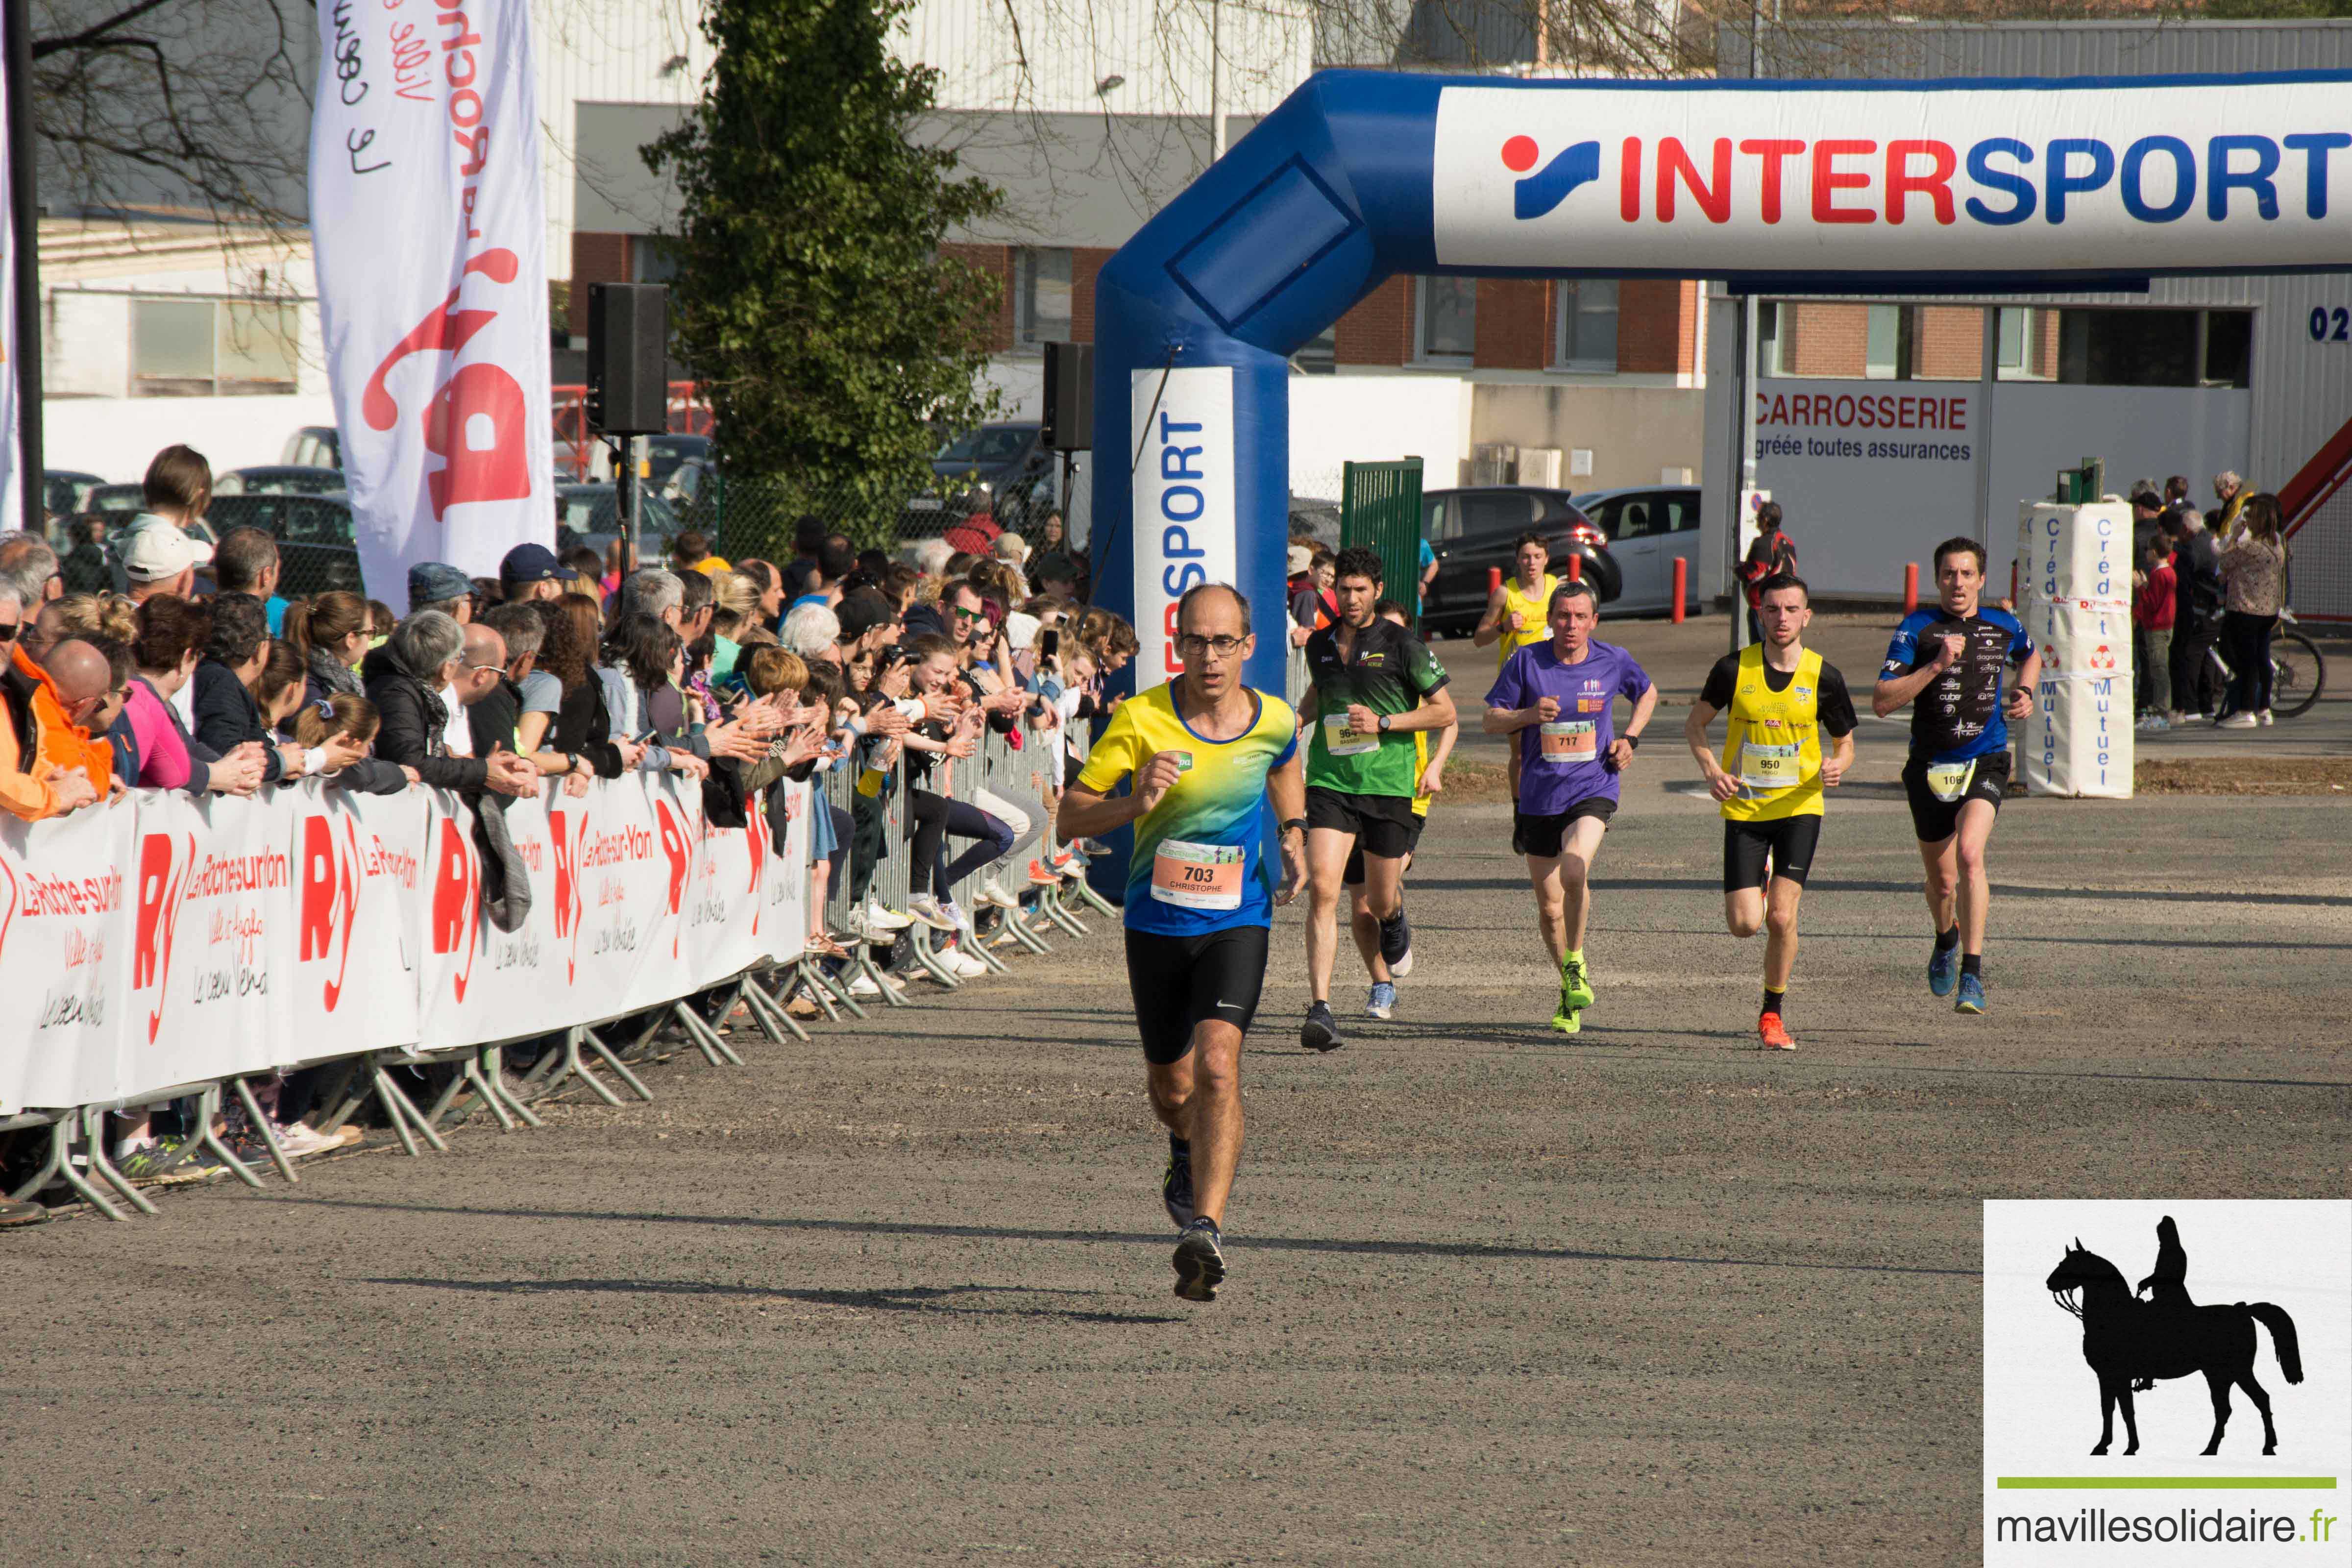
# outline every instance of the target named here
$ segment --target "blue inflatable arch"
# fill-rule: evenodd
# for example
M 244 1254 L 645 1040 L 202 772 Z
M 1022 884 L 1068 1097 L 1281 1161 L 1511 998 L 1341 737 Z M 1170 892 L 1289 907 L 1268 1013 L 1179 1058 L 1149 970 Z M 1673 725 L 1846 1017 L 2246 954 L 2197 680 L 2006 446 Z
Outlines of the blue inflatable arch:
M 2352 72 L 1895 83 L 1537 81 L 1329 71 L 1310 79 L 1118 250 L 1097 278 L 1093 541 L 1097 602 L 1129 616 L 1143 644 L 1133 675 L 1139 689 L 1174 673 L 1172 604 L 1192 582 L 1234 582 L 1251 601 L 1261 635 L 1246 679 L 1265 690 L 1283 688 L 1289 356 L 1391 274 L 1718 277 L 1748 288 L 1815 291 L 1988 287 L 2137 288 L 2150 275 L 2352 268 Z

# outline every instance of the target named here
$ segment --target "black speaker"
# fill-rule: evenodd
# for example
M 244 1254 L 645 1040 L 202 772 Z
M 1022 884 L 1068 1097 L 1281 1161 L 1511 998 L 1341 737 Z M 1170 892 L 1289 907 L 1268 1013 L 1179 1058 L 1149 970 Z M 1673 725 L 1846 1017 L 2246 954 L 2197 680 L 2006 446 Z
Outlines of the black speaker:
M 1094 400 L 1093 344 L 1048 341 L 1044 346 L 1044 404 L 1042 440 L 1048 448 L 1066 451 L 1091 450 Z
M 667 288 L 656 284 L 591 283 L 588 293 L 587 416 L 591 428 L 608 435 L 662 434 L 667 428 Z

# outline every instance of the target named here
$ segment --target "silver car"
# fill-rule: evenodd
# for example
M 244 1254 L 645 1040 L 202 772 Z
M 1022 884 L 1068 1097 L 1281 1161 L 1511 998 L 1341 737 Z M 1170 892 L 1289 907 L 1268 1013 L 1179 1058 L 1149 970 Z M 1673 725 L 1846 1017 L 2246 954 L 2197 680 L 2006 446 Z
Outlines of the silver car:
M 1571 497 L 1572 504 L 1592 520 L 1607 538 L 1609 552 L 1622 574 L 1620 595 L 1607 606 L 1612 615 L 1667 614 L 1672 608 L 1673 559 L 1685 559 L 1685 611 L 1697 612 L 1701 492 L 1696 486 L 1648 486 L 1587 491 Z

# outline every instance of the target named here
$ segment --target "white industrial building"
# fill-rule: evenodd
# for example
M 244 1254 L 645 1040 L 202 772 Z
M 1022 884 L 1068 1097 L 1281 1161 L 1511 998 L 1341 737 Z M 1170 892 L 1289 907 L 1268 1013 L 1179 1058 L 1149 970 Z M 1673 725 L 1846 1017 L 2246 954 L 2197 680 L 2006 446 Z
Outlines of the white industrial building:
M 2100 458 L 2117 493 L 2137 479 L 2188 475 L 2201 504 L 2211 506 L 2210 479 L 2226 468 L 2288 503 L 2296 611 L 2312 618 L 2352 620 L 2352 491 L 2338 487 L 2352 467 L 2352 272 L 2151 280 L 2147 292 L 1761 300 L 1753 370 L 1753 488 L 1779 501 L 1807 579 L 1823 595 L 1889 600 L 1902 594 L 1905 564 L 1917 563 L 1925 582 L 1933 544 L 1958 534 L 1986 542 L 1995 584 L 2007 582 L 2021 502 L 2050 498 L 2058 469 Z M 2299 24 L 2058 24 L 1806 29 L 1764 39 L 1766 74 L 1842 72 L 1919 78 L 2115 76 L 2352 67 L 2352 22 Z M 1725 593 L 1738 440 L 1734 348 L 1741 301 L 1711 296 L 1704 586 Z M 1895 431 L 1859 428 L 1850 413 L 1861 398 L 1896 413 Z M 1747 75 L 1745 47 L 1727 52 L 1727 75 Z

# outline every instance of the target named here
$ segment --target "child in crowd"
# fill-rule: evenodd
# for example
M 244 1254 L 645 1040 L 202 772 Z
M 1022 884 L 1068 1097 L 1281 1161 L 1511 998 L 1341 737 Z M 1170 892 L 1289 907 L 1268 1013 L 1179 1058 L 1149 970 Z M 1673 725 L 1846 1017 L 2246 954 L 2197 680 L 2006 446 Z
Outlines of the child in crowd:
M 2143 544 L 2134 579 L 2133 616 L 2139 661 L 2136 668 L 2137 705 L 2140 715 L 2136 727 L 2142 731 L 2161 731 L 2171 728 L 2166 713 L 2169 704 L 2169 652 L 2176 612 L 2177 583 L 2168 538 L 2159 531 Z

